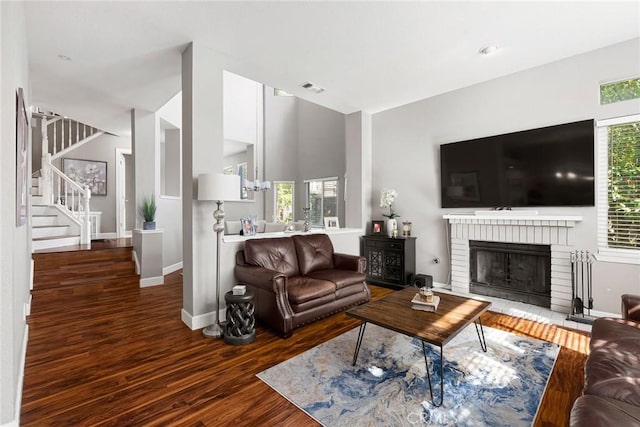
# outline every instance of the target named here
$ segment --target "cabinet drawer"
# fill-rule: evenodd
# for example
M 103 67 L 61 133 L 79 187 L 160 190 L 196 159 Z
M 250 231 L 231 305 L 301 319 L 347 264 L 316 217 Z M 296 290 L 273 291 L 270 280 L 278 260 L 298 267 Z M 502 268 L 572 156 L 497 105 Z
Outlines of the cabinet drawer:
M 402 250 L 404 245 L 400 242 L 383 241 L 367 240 L 365 243 L 365 247 L 370 248 L 376 248 L 388 250 Z

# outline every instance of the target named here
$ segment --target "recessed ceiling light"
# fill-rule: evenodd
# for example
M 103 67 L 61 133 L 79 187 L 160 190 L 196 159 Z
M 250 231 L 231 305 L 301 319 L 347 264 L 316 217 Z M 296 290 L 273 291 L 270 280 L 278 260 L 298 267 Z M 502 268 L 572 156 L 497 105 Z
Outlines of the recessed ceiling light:
M 62 60 L 63 61 L 72 61 L 72 58 L 66 55 L 60 54 L 58 54 L 58 59 Z
M 490 55 L 500 50 L 500 46 L 496 44 L 494 45 L 490 45 L 483 47 L 479 49 L 479 53 L 483 55 Z
M 308 81 L 303 83 L 300 86 L 310 91 L 317 93 L 321 93 L 325 91 L 325 89 L 312 83 Z

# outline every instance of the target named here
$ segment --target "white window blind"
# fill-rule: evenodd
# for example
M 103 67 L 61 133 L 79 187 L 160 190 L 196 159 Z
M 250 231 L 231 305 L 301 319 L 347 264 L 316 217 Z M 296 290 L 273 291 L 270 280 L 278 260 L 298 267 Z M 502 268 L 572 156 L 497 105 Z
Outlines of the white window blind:
M 597 180 L 598 202 L 598 237 L 599 253 L 607 257 L 609 261 L 627 261 L 640 263 L 640 114 L 621 118 L 602 121 L 598 122 L 597 138 L 598 176 Z

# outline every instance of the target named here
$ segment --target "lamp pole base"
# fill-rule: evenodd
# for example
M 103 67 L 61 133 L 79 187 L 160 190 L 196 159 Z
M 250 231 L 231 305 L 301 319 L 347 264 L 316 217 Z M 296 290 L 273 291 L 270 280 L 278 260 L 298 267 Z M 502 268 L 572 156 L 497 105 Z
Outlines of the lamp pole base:
M 203 329 L 203 334 L 205 337 L 214 338 L 220 338 L 222 337 L 224 332 L 219 323 L 215 323 Z

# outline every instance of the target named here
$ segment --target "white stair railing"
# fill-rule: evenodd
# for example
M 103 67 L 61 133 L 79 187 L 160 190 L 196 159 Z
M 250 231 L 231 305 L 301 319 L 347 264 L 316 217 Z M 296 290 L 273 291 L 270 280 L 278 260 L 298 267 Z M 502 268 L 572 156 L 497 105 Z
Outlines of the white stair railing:
M 54 204 L 61 208 L 63 212 L 74 220 L 79 225 L 81 230 L 80 239 L 80 244 L 90 244 L 91 239 L 90 220 L 89 216 L 91 192 L 88 187 L 84 188 L 71 179 L 58 169 L 51 162 L 51 153 L 46 153 L 42 159 L 42 189 L 43 199 L 48 204 Z
M 73 149 L 82 145 L 104 134 L 101 130 L 83 123 L 67 118 L 56 115 L 41 113 L 41 129 L 43 150 L 42 153 L 52 153 L 52 160 L 60 157 Z

